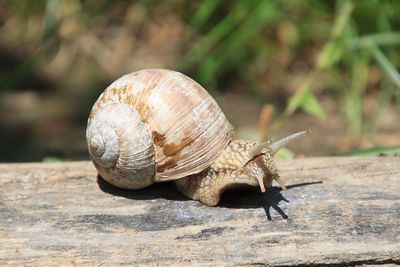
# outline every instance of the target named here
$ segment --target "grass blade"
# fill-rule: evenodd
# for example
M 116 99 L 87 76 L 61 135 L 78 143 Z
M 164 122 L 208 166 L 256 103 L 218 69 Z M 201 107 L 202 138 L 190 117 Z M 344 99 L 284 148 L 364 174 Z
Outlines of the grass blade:
M 376 60 L 381 68 L 388 77 L 396 86 L 400 91 L 400 75 L 397 71 L 395 67 L 393 65 L 385 55 L 378 47 L 374 47 L 373 53 Z
M 236 8 L 216 25 L 201 41 L 198 45 L 195 46 L 192 50 L 187 53 L 182 61 L 183 69 L 192 63 L 197 61 L 201 58 L 205 57 L 209 50 L 217 43 L 221 40 L 235 28 L 238 22 L 242 20 L 246 14 L 243 9 L 236 5 Z
M 396 45 L 400 44 L 400 32 L 387 32 L 383 33 L 380 33 L 362 36 L 348 41 L 348 46 L 352 49 L 367 48 L 376 46 L 389 45 Z
M 219 7 L 222 2 L 222 0 L 210 0 L 203 2 L 203 3 L 195 14 L 190 22 L 190 26 L 197 28 L 197 29 L 202 27 L 212 15 L 217 8 Z

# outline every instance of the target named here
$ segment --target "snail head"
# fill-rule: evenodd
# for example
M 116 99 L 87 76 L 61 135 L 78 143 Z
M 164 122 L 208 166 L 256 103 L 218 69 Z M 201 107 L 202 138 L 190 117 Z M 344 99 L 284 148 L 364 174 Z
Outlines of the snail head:
M 275 163 L 273 157 L 279 150 L 288 144 L 301 137 L 312 132 L 309 130 L 305 131 L 301 131 L 290 135 L 272 143 L 269 141 L 262 142 L 253 147 L 253 149 L 248 152 L 249 158 L 239 171 L 241 173 L 245 173 L 255 180 L 258 184 L 262 192 L 266 191 L 265 186 L 265 182 L 268 188 L 272 186 L 272 180 L 274 180 L 280 185 L 283 190 L 287 190 L 284 182 L 278 174 L 277 168 Z

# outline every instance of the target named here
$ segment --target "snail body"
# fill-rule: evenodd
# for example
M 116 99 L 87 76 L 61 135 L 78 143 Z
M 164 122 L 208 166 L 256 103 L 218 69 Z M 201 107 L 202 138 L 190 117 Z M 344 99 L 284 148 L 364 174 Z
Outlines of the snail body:
M 265 192 L 265 186 L 271 187 L 274 179 L 282 184 L 272 157 L 279 148 L 298 137 L 304 135 L 306 131 L 297 133 L 272 144 L 268 142 L 261 143 L 252 141 L 233 140 L 233 128 L 213 98 L 197 83 L 188 77 L 178 72 L 159 69 L 147 69 L 125 75 L 114 82 L 102 93 L 94 105 L 89 116 L 86 133 L 89 155 L 99 173 L 105 180 L 118 187 L 128 189 L 140 189 L 153 183 L 174 180 L 179 190 L 188 197 L 213 207 L 218 204 L 222 192 L 236 184 L 259 186 Z

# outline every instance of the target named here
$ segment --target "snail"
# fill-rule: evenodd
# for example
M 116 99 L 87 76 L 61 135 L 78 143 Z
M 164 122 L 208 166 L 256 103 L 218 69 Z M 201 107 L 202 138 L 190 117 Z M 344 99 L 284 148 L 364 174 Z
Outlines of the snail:
M 140 189 L 157 182 L 174 180 L 177 188 L 187 197 L 201 202 L 209 206 L 217 205 L 224 191 L 241 185 L 259 186 L 262 192 L 272 185 L 273 180 L 277 181 L 284 190 L 287 190 L 279 175 L 273 159 L 274 154 L 283 146 L 309 132 L 303 131 L 291 135 L 273 143 L 238 140 L 233 139 L 233 128 L 216 102 L 203 87 L 190 78 L 179 72 L 161 69 L 145 69 L 125 75 L 113 82 L 100 96 L 93 106 L 89 116 L 86 133 L 89 155 L 100 176 L 113 185 L 125 189 Z

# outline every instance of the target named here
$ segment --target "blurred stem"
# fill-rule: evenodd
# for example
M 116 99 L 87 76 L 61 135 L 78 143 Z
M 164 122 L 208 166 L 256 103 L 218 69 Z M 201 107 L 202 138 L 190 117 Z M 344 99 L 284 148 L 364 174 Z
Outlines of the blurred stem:
M 392 82 L 396 85 L 397 89 L 399 89 L 400 91 L 400 75 L 397 71 L 396 69 L 385 55 L 379 48 L 375 46 L 373 49 L 374 59 L 378 62 L 379 66 L 383 69 L 384 72 Z
M 372 131 L 378 127 L 378 124 L 380 119 L 386 110 L 390 103 L 391 98 L 393 95 L 392 89 L 393 85 L 387 79 L 383 79 L 379 92 L 379 102 L 378 100 L 377 106 L 374 110 L 371 120 L 367 121 L 367 127 L 366 127 L 368 131 Z
M 347 24 L 349 18 L 353 10 L 354 6 L 352 2 L 348 0 L 344 2 L 343 6 L 341 6 L 339 13 L 336 19 L 335 20 L 332 33 L 332 38 L 336 38 L 340 37 L 343 31 Z
M 198 9 L 197 11 L 190 22 L 191 27 L 200 28 L 205 25 L 207 21 L 222 2 L 222 0 L 207 0 L 209 1 L 204 1 Z
M 183 59 L 181 64 L 183 68 L 187 68 L 191 64 L 199 60 L 200 58 L 205 57 L 206 53 L 217 43 L 233 30 L 237 23 L 243 19 L 246 12 L 242 9 L 240 5 L 237 5 L 232 12 L 225 17 L 209 32 L 207 34 L 198 44 L 185 55 Z
M 267 132 L 269 128 L 271 121 L 273 117 L 274 111 L 274 106 L 269 104 L 267 104 L 262 107 L 262 108 L 259 115 L 259 123 L 258 127 L 259 131 L 259 136 L 258 141 L 262 142 L 263 141 L 265 140 L 267 136 Z
M 270 135 L 274 136 L 277 132 L 297 109 L 299 106 L 296 101 L 290 101 L 283 113 L 277 118 L 271 126 L 269 132 Z M 296 93 L 290 98 L 293 99 L 301 99 L 301 95 L 303 95 L 310 88 L 311 88 L 316 78 L 320 72 L 319 70 L 314 70 L 316 71 L 312 72 Z
M 350 49 L 368 48 L 378 45 L 376 46 L 387 45 L 395 45 L 400 44 L 400 32 L 386 32 L 384 33 L 380 33 L 362 36 L 360 37 L 354 38 L 348 41 L 347 44 Z
M 369 53 L 365 53 L 365 51 L 360 51 L 359 53 L 355 54 L 351 61 L 351 79 L 350 90 L 345 96 L 346 106 L 345 104 L 346 112 L 347 116 L 350 123 L 349 127 L 351 131 L 355 141 L 359 140 L 362 135 L 364 129 L 363 126 L 364 121 L 363 118 L 363 108 L 364 98 L 368 80 L 368 65 L 370 57 Z

